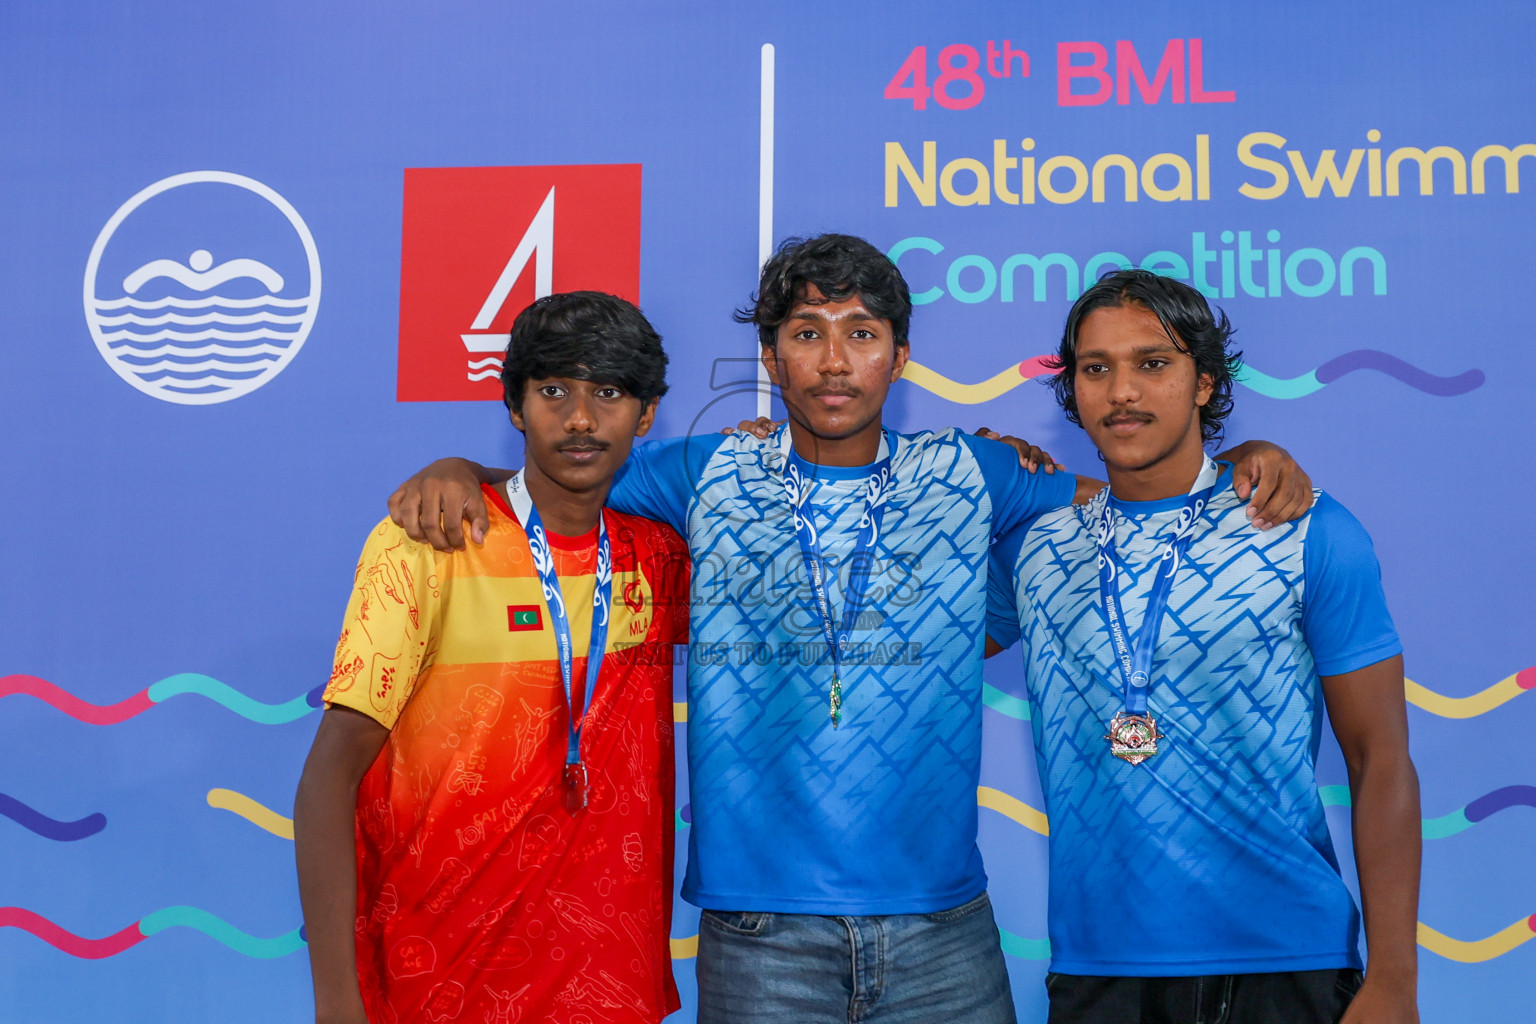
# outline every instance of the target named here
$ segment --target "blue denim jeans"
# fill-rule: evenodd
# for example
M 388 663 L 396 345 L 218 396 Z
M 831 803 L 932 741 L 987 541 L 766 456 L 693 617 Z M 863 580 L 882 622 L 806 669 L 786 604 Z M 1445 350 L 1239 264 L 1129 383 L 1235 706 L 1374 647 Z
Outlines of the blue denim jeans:
M 930 914 L 836 917 L 773 913 L 704 911 L 701 919 L 697 962 L 699 1024 L 936 1024 L 1016 1024 L 1011 992 L 990 901 L 985 893 L 958 908 Z

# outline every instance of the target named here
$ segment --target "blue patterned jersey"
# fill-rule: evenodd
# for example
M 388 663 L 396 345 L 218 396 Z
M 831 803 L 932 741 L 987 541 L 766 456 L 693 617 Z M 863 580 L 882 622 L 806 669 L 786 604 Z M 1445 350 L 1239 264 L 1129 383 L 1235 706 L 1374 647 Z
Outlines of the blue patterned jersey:
M 1051 512 L 1004 537 L 995 548 L 987 632 L 1004 645 L 1022 637 L 1026 683 L 1050 829 L 1049 930 L 1054 972 L 1085 975 L 1181 976 L 1359 967 L 1357 910 L 1339 872 L 1314 776 L 1322 716 L 1320 676 L 1347 673 L 1402 652 L 1382 595 L 1378 565 L 1368 535 L 1339 503 L 1321 494 L 1309 515 L 1264 533 L 1252 527 L 1225 470 L 1174 579 L 1155 654 L 1148 708 L 1164 735 L 1156 755 L 1136 766 L 1110 756 L 1107 725 L 1124 701 L 1100 595 L 1096 532 L 1103 501 L 1114 501 L 1122 603 L 1130 637 L 1140 631 L 1157 559 L 1186 499 L 1118 503 L 1105 490 L 1089 504 Z
M 686 538 L 693 561 L 690 632 L 688 748 L 692 820 L 684 898 L 704 908 L 838 915 L 934 912 L 978 896 L 987 884 L 976 845 L 981 681 L 989 545 L 999 533 L 1072 499 L 1072 476 L 1025 473 L 1011 447 L 952 431 L 895 436 L 891 485 L 853 639 L 856 646 L 843 665 L 842 727 L 834 730 L 828 712 L 832 667 L 782 482 L 781 431 L 766 441 L 744 434 L 684 439 L 638 446 L 607 499 L 615 509 L 669 522 Z M 820 467 L 809 509 L 832 573 L 828 589 L 835 617 L 841 618 L 868 470 Z

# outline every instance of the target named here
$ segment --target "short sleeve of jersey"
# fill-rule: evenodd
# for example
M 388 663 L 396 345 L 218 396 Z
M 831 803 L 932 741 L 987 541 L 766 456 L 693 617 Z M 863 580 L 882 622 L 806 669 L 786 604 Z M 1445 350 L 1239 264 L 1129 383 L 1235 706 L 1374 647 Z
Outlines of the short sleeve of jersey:
M 1010 647 L 1020 639 L 1021 631 L 1016 603 L 1015 571 L 1023 541 L 1030 525 L 1026 523 L 1014 527 L 1001 536 L 992 546 L 989 554 L 986 635 L 1004 648 Z
M 606 503 L 618 511 L 667 523 L 680 533 L 685 531 L 689 503 L 706 462 L 728 435 L 710 435 L 706 437 L 688 437 L 638 444 L 616 476 Z
M 1017 451 L 1009 445 L 960 432 L 961 439 L 971 450 L 978 462 L 992 503 L 991 539 L 995 540 L 1016 526 L 1030 521 L 1043 512 L 1071 504 L 1076 488 L 1076 479 L 1072 474 L 1062 472 L 1046 473 L 1042 468 L 1031 474 L 1020 465 Z
M 413 541 L 387 518 L 372 531 L 360 556 L 329 683 L 322 696 L 326 705 L 349 707 L 392 729 L 410 696 L 428 655 L 436 648 L 430 635 L 434 627 L 437 598 L 428 582 L 438 571 L 436 553 L 428 546 Z
M 647 524 L 651 532 L 651 540 L 645 555 L 646 573 L 654 582 L 656 599 L 663 615 L 660 639 L 662 643 L 681 645 L 688 644 L 690 612 L 690 593 L 689 588 L 690 562 L 686 545 L 673 530 L 658 524 Z
M 1304 549 L 1305 588 L 1303 595 L 1302 630 L 1320 676 L 1332 676 L 1354 671 L 1400 653 L 1403 649 L 1387 609 L 1378 563 L 1370 537 L 1351 513 L 1330 496 L 1320 493 L 1312 511 Z

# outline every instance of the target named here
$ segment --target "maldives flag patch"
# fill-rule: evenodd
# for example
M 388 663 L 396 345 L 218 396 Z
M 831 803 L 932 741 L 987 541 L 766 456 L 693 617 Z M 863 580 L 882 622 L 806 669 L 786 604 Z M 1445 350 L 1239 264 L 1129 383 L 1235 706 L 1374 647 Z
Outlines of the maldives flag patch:
M 513 605 L 507 607 L 508 623 L 508 631 L 536 631 L 542 629 L 542 609 L 537 605 Z

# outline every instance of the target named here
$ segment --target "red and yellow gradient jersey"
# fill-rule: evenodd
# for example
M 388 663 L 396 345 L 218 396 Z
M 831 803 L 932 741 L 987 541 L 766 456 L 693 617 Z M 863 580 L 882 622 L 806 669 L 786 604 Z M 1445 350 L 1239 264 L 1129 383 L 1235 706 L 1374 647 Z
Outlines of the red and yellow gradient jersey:
M 562 783 L 568 716 L 553 633 L 525 534 L 497 491 L 486 488 L 491 520 L 484 544 L 445 555 L 411 540 L 387 519 L 374 530 L 362 553 L 325 701 L 365 713 L 392 730 L 361 784 L 357 805 L 358 889 L 357 953 L 361 987 L 374 1024 L 539 1021 L 655 1022 L 679 1006 L 669 953 L 674 822 L 672 644 L 687 642 L 687 552 L 673 530 L 649 520 L 603 511 L 612 549 L 614 594 L 606 652 L 581 740 L 590 780 L 588 807 L 568 812 Z M 574 681 L 585 681 L 596 558 L 596 530 L 584 538 L 550 538 L 575 645 Z

